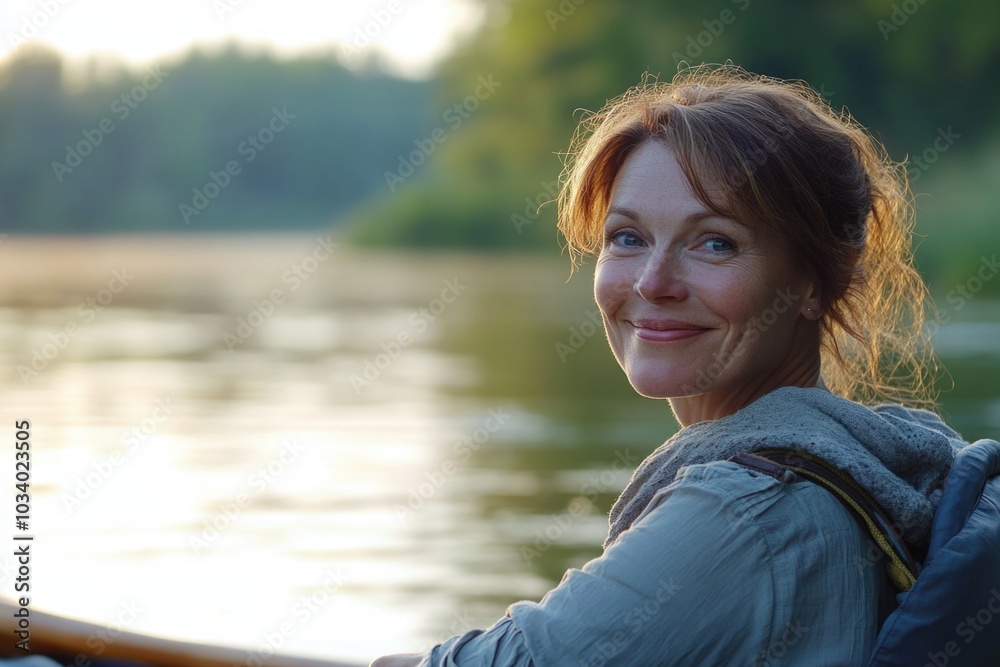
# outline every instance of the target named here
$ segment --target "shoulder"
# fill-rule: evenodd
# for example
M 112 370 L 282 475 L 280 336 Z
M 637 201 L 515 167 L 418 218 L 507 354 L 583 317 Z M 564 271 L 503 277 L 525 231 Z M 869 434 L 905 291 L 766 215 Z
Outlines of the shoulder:
M 716 600 L 727 595 L 736 600 L 730 612 L 757 624 L 750 636 L 758 641 L 753 658 L 763 664 L 795 664 L 793 656 L 808 656 L 810 651 L 837 651 L 837 664 L 854 664 L 865 656 L 874 642 L 881 559 L 857 521 L 829 492 L 811 483 L 777 479 L 726 461 L 682 467 L 674 483 L 660 491 L 631 529 L 637 531 L 636 547 L 644 547 L 647 553 L 668 551 L 679 566 L 686 562 L 688 577 L 712 577 L 716 586 L 696 585 L 695 596 L 708 595 Z M 676 543 L 682 534 L 684 548 L 669 547 L 667 543 Z M 778 652 L 786 654 L 782 661 L 772 660 Z M 621 546 L 628 548 L 629 540 L 623 538 Z M 806 627 L 809 636 L 798 637 Z M 741 595 L 751 598 L 739 602 Z
M 851 556 L 864 549 L 864 533 L 854 518 L 829 492 L 811 483 L 796 481 L 790 473 L 784 481 L 755 472 L 727 460 L 681 467 L 674 482 L 658 491 L 630 530 L 658 532 L 658 526 L 683 524 L 688 530 L 688 544 L 699 539 L 713 544 L 725 538 L 756 542 L 775 559 L 801 561 L 805 554 L 832 549 L 843 556 Z M 738 552 L 733 552 L 734 561 L 747 560 Z
M 874 595 L 866 589 L 866 569 L 853 569 L 862 551 L 858 529 L 845 511 L 811 485 L 785 483 L 726 462 L 687 466 L 673 483 L 659 492 L 644 514 L 596 559 L 567 572 L 559 586 L 538 603 L 517 603 L 507 612 L 535 664 L 567 665 L 814 664 L 860 664 L 874 641 Z M 829 656 L 828 660 L 814 662 L 815 655 Z

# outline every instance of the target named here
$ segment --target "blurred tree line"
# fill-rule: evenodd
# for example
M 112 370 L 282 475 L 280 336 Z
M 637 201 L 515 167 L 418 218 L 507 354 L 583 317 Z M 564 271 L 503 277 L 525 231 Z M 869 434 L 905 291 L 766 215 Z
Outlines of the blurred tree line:
M 194 52 L 179 61 L 133 72 L 115 64 L 92 62 L 89 70 L 65 77 L 67 66 L 56 53 L 26 46 L 0 68 L 0 230 L 43 233 L 252 230 L 274 228 L 327 227 L 360 201 L 384 187 L 382 171 L 423 125 L 422 113 L 431 98 L 431 84 L 391 78 L 376 71 L 354 73 L 328 58 L 316 57 L 284 62 L 230 48 L 214 55 Z
M 809 82 L 837 108 L 845 107 L 884 141 L 894 159 L 907 162 L 919 206 L 919 230 L 933 239 L 917 255 L 923 269 L 948 282 L 976 268 L 954 258 L 969 249 L 1000 246 L 1000 228 L 987 224 L 999 197 L 1000 135 L 993 110 L 1000 96 L 994 73 L 1000 70 L 1000 45 L 994 37 L 1000 5 L 974 0 L 956 2 L 857 0 L 833 3 L 810 0 L 623 1 L 563 0 L 468 0 L 482 6 L 482 25 L 440 65 L 433 80 L 416 83 L 381 74 L 376 62 L 361 71 L 345 69 L 333 57 L 280 61 L 230 50 L 214 56 L 195 53 L 163 68 L 165 75 L 157 85 L 143 72 L 96 75 L 72 89 L 59 84 L 63 65 L 56 56 L 27 50 L 0 69 L 0 226 L 9 231 L 111 231 L 249 229 L 347 225 L 355 242 L 409 247 L 558 248 L 553 205 L 538 207 L 555 197 L 561 159 L 583 110 L 595 110 L 649 73 L 668 80 L 681 63 L 732 61 L 751 71 Z M 102 140 L 78 161 L 67 151 L 88 139 Z M 295 117 L 278 133 L 268 125 L 284 109 Z M 101 131 L 103 119 L 115 127 Z

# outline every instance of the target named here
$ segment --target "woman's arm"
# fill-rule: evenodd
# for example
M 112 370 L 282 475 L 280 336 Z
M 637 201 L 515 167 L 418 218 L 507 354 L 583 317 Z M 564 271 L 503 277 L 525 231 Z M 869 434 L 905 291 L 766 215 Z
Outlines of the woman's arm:
M 436 646 L 422 663 L 421 667 L 609 666 L 630 665 L 795 664 L 821 646 L 824 657 L 811 664 L 855 664 L 870 646 L 874 633 L 874 594 L 869 606 L 864 603 L 866 588 L 874 579 L 873 568 L 858 568 L 862 556 L 860 530 L 842 507 L 823 490 L 808 484 L 786 484 L 727 463 L 686 468 L 682 477 L 660 493 L 643 516 L 598 558 L 567 572 L 560 584 L 538 603 L 522 602 L 512 605 L 504 618 L 487 631 L 472 631 Z

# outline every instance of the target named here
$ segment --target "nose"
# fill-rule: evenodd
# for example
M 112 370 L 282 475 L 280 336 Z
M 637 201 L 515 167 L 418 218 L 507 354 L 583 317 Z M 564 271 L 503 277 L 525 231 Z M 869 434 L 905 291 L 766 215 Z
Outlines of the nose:
M 653 303 L 669 300 L 681 301 L 687 298 L 688 290 L 682 275 L 681 268 L 675 258 L 662 256 L 650 256 L 637 277 L 633 289 L 644 300 Z

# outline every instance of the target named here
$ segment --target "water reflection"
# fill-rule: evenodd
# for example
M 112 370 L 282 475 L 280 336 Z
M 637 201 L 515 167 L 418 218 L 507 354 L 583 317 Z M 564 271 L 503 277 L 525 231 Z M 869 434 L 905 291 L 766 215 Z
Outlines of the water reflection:
M 142 610 L 131 629 L 258 650 L 287 622 L 293 630 L 280 638 L 283 651 L 364 661 L 384 652 L 419 650 L 455 632 L 492 623 L 515 599 L 540 597 L 570 568 L 597 554 L 607 528 L 606 513 L 634 464 L 677 428 L 665 405 L 633 395 L 596 328 L 586 270 L 568 282 L 566 259 L 388 254 L 366 255 L 339 248 L 298 283 L 283 278 L 317 247 L 315 237 L 4 241 L 0 329 L 4 397 L 9 419 L 31 418 L 35 445 L 36 607 L 97 620 L 116 618 L 123 603 L 135 601 Z M 1000 357 L 988 347 L 949 363 L 958 386 L 944 406 L 968 437 L 982 437 L 998 427 L 998 390 L 992 378 Z M 124 268 L 136 277 L 89 320 L 79 309 Z M 11 591 L 9 556 L 0 586 Z M 968 340 L 963 329 L 941 331 Z M 59 337 L 75 321 L 76 334 Z

